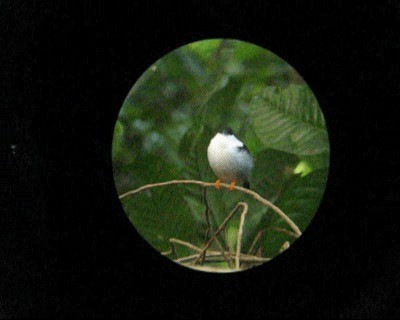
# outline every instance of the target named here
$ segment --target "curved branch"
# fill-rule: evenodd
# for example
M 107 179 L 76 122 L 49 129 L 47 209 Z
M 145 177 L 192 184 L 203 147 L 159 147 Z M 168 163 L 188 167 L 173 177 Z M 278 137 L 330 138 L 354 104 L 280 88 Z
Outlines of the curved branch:
M 300 230 L 296 224 L 281 210 L 271 202 L 265 199 L 257 193 L 251 190 L 239 186 L 235 186 L 234 190 L 240 191 L 253 197 L 257 201 L 266 206 L 270 208 L 284 220 L 291 228 L 298 237 L 302 234 Z M 127 196 L 139 193 L 144 190 L 156 187 L 178 184 L 192 184 L 199 185 L 203 187 L 215 187 L 215 184 L 211 182 L 205 182 L 197 180 L 173 180 L 169 181 L 145 185 L 138 188 L 125 193 L 119 196 L 119 199 L 123 199 Z M 220 186 L 229 189 L 230 185 L 224 183 L 220 183 Z

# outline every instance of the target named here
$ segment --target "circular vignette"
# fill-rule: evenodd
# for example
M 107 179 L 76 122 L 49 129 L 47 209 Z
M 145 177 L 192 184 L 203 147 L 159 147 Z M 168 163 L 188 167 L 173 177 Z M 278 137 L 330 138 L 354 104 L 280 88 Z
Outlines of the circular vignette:
M 125 212 L 141 236 L 161 254 L 175 262 L 193 269 L 212 272 L 231 272 L 245 270 L 265 263 L 289 248 L 308 226 L 317 210 L 325 190 L 329 167 L 329 142 L 324 117 L 316 99 L 309 87 L 293 67 L 271 52 L 253 44 L 233 39 L 210 39 L 188 44 L 170 52 L 148 68 L 133 86 L 124 101 L 115 126 L 112 149 L 113 171 L 117 190 Z M 210 140 L 219 142 L 209 151 Z

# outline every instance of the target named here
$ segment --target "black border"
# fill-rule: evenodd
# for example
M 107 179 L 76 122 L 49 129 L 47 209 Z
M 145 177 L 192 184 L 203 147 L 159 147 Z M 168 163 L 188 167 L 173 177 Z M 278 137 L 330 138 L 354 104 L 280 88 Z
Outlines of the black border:
M 389 148 L 389 129 L 397 123 L 389 112 L 396 112 L 391 98 L 398 97 L 399 46 L 396 37 L 399 24 L 399 5 L 391 2 L 373 5 L 334 3 L 326 4 L 289 2 L 285 4 L 260 1 L 244 2 L 220 1 L 217 5 L 195 1 L 177 6 L 161 1 L 123 5 L 115 2 L 101 3 L 84 2 L 77 8 L 66 2 L 28 3 L 12 1 L 0 3 L 2 88 L 1 104 L 6 107 L 4 152 L 6 177 L 4 198 L 5 209 L 1 216 L 0 316 L 114 316 L 171 315 L 178 318 L 229 317 L 237 314 L 255 318 L 271 316 L 295 316 L 388 317 L 398 315 L 398 290 L 399 242 L 394 236 L 399 229 L 392 220 L 398 210 L 397 173 L 398 153 Z M 267 48 L 287 61 L 300 73 L 315 93 L 327 120 L 331 146 L 331 167 L 326 194 L 315 219 L 293 248 L 262 267 L 235 274 L 215 275 L 192 271 L 173 264 L 153 250 L 140 238 L 123 213 L 113 184 L 110 152 L 113 128 L 120 106 L 132 84 L 150 64 L 171 50 L 193 41 L 216 37 L 236 38 Z

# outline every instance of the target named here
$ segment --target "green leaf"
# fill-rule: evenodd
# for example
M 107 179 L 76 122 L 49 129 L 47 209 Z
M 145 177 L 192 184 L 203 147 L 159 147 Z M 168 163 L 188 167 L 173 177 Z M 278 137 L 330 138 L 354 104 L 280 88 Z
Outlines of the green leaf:
M 279 207 L 296 223 L 301 230 L 304 230 L 310 222 L 316 211 L 320 203 L 325 190 L 327 179 L 327 169 L 320 169 L 313 172 L 302 178 L 296 180 L 291 187 L 287 189 L 285 193 L 280 197 L 276 204 Z
M 292 178 L 294 173 L 293 171 L 300 159 L 295 155 L 281 151 L 270 149 L 265 149 L 254 156 L 254 166 L 251 183 L 260 195 L 271 201 L 275 201 L 282 193 L 287 186 L 287 182 Z
M 276 204 L 284 213 L 292 219 L 295 224 L 299 227 L 301 231 L 304 231 L 309 224 L 316 213 L 323 196 L 327 180 L 327 169 L 321 169 L 312 172 L 306 176 L 302 178 L 299 175 L 289 189 L 288 187 L 276 203 Z M 279 253 L 279 249 L 283 242 L 286 241 L 293 242 L 294 238 L 270 229 L 266 234 L 264 238 L 264 246 L 266 249 L 268 255 L 273 256 Z M 270 227 L 275 227 L 284 228 L 291 231 L 283 219 L 282 219 L 275 214 L 270 224 Z
M 122 123 L 119 121 L 117 121 L 114 130 L 114 135 L 112 147 L 112 152 L 113 160 L 117 159 L 120 157 L 121 157 L 122 150 L 122 146 L 121 145 L 123 140 L 122 140 L 124 132 L 124 129 Z
M 211 129 L 207 126 L 196 122 L 187 130 L 182 139 L 179 146 L 179 155 L 183 161 L 186 168 L 184 173 L 186 179 L 193 179 L 204 180 L 213 176 L 208 164 L 207 153 L 208 145 L 213 134 Z
M 300 158 L 303 161 L 307 162 L 310 167 L 314 170 L 328 168 L 329 166 L 329 160 L 330 156 L 329 152 L 325 152 L 318 154 L 309 156 L 307 155 L 301 155 Z
M 323 115 L 314 96 L 311 91 L 307 86 L 299 85 L 290 85 L 284 89 L 280 89 L 276 87 L 267 87 L 264 91 L 262 96 L 255 97 L 250 103 L 250 113 L 252 118 L 253 126 L 257 135 L 266 147 L 291 153 L 298 155 L 314 155 L 329 152 L 328 136 Z
M 300 174 L 302 178 L 311 172 L 312 172 L 312 168 L 308 162 L 306 161 L 300 161 L 296 167 L 293 172 L 296 174 Z
M 200 219 L 193 219 L 191 212 L 191 208 L 185 200 L 186 193 L 186 186 L 180 185 L 170 185 L 150 189 L 135 195 L 130 196 L 122 200 L 125 211 L 135 227 L 142 236 L 154 247 L 159 251 L 167 251 L 169 248 L 169 238 L 176 238 L 190 242 L 196 245 L 201 245 L 204 239 L 204 228 L 200 226 Z M 136 180 L 140 181 L 140 184 L 169 180 L 174 177 L 176 168 L 171 165 L 162 159 L 155 159 L 151 157 L 143 157 L 136 165 L 135 170 L 132 170 L 132 175 L 136 178 L 132 183 Z M 186 255 L 192 253 L 182 248 L 182 249 Z M 131 190 L 138 186 L 132 186 L 127 190 Z
M 186 51 L 191 50 L 200 56 L 206 61 L 212 57 L 219 46 L 220 46 L 222 39 L 210 39 L 212 40 L 199 41 L 191 43 L 186 46 L 182 47 L 182 49 Z

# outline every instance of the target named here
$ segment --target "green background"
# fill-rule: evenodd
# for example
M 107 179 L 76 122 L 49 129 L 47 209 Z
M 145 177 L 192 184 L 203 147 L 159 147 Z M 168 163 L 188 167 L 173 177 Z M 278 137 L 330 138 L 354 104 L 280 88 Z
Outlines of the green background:
M 291 66 L 274 54 L 260 47 L 242 41 L 217 39 L 195 42 L 172 51 L 149 67 L 135 84 L 124 101 L 115 127 L 112 152 L 114 176 L 118 195 L 146 184 L 178 179 L 194 179 L 213 182 L 217 179 L 207 163 L 207 145 L 216 132 L 227 126 L 233 128 L 236 136 L 246 144 L 255 160 L 255 164 L 250 182 L 252 189 L 279 207 L 304 231 L 314 215 L 322 198 L 327 180 L 329 163 L 329 142 L 324 118 L 317 101 L 309 87 Z M 206 227 L 204 215 L 205 207 L 200 186 L 172 185 L 153 189 L 122 199 L 124 210 L 140 234 L 159 251 L 169 251 L 168 238 L 177 238 L 201 247 L 204 242 Z M 273 211 L 262 206 L 243 193 L 209 188 L 207 194 L 214 231 L 238 201 L 246 201 L 249 207 L 244 229 L 242 251 L 247 252 L 258 231 L 265 230 L 259 249 L 263 256 L 270 257 L 277 255 L 284 241 L 293 242 L 293 237 L 273 230 L 273 226 L 291 230 Z M 226 231 L 219 239 L 224 244 L 234 249 L 239 217 L 230 222 Z M 178 247 L 178 257 L 194 253 L 183 247 Z

